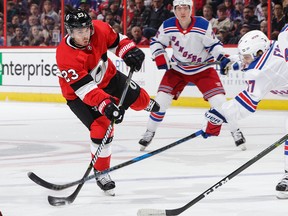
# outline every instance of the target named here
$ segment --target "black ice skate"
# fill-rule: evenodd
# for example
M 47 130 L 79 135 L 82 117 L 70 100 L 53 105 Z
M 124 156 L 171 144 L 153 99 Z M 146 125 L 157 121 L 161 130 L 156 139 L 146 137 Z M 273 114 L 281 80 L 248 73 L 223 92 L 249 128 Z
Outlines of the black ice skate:
M 288 199 L 288 173 L 286 173 L 278 184 L 277 183 L 276 189 L 277 193 L 276 197 L 279 199 Z
M 139 142 L 140 146 L 140 151 L 144 151 L 146 147 L 150 144 L 155 134 L 155 132 L 152 132 L 148 130 L 146 130 L 146 131 L 143 135 L 142 140 L 141 138 Z
M 243 137 L 243 133 L 239 130 L 241 129 L 237 129 L 235 132 L 231 132 L 233 138 L 237 147 L 238 147 L 243 151 L 245 151 L 247 149 L 245 145 L 246 140 L 244 136 Z
M 144 110 L 150 112 L 158 112 L 160 109 L 160 105 L 153 99 L 151 97 L 148 105 Z
M 115 186 L 115 182 L 111 180 L 111 178 L 109 174 L 107 173 L 108 174 L 104 174 L 100 176 L 96 179 L 97 185 L 103 190 L 105 194 L 111 196 L 115 196 L 115 192 L 114 190 Z

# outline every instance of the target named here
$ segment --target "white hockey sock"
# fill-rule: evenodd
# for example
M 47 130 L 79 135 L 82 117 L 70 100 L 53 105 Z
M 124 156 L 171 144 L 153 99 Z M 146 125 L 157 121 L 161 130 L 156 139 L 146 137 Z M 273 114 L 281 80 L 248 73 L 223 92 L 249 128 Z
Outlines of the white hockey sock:
M 157 97 L 156 95 L 155 101 L 160 105 L 160 109 L 159 112 L 151 112 L 149 118 L 147 125 L 147 130 L 154 132 L 155 132 L 160 124 L 163 120 L 166 113 L 166 111 L 169 107 L 172 101 L 173 97 L 174 96 L 163 92 L 158 92 Z
M 285 160 L 284 158 L 285 162 L 285 166 L 284 167 L 286 172 L 288 172 L 288 142 L 286 139 L 284 147 L 284 154 Z

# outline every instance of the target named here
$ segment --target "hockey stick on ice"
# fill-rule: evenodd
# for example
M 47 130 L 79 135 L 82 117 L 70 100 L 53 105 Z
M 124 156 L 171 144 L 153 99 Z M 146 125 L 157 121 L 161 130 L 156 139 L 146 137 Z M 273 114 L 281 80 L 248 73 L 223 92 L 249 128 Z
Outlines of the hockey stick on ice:
M 51 205 L 56 206 L 58 206 L 72 203 L 75 199 L 83 186 L 85 182 L 83 182 L 79 184 L 78 185 L 74 192 L 69 196 L 62 199 L 61 197 L 56 197 L 48 196 L 48 201 Z M 87 177 L 94 166 L 98 157 L 102 150 L 113 128 L 114 122 L 115 121 L 111 121 L 109 126 L 108 127 L 101 144 L 99 146 L 94 156 L 90 162 L 88 167 L 83 177 L 83 178 Z M 125 98 L 129 87 L 131 82 L 132 76 L 135 68 L 131 68 L 127 79 L 125 85 L 122 95 L 120 99 L 119 105 L 120 107 L 123 103 Z M 28 177 L 32 180 L 34 179 L 30 178 L 31 174 L 32 173 L 28 173 Z
M 107 173 L 124 167 L 129 165 L 140 161 L 160 153 L 171 148 L 180 144 L 196 137 L 202 134 L 204 132 L 201 130 L 198 131 L 189 135 L 161 148 L 157 149 L 153 151 L 142 155 L 127 161 L 100 172 L 97 172 L 96 175 L 91 175 L 76 181 L 62 185 L 50 183 L 39 177 L 35 174 L 31 172 L 30 173 L 29 178 L 33 180 L 36 183 L 46 188 L 54 190 L 63 190 L 78 184 L 83 183 L 89 180 L 94 179 L 98 176 Z
M 138 210 L 137 215 L 138 216 L 175 216 L 180 214 L 195 204 L 226 183 L 234 177 L 253 164 L 279 146 L 283 143 L 288 139 L 288 134 L 287 134 L 271 145 L 254 157 L 237 169 L 209 188 L 197 197 L 185 205 L 179 208 L 167 210 L 155 209 L 142 209 Z

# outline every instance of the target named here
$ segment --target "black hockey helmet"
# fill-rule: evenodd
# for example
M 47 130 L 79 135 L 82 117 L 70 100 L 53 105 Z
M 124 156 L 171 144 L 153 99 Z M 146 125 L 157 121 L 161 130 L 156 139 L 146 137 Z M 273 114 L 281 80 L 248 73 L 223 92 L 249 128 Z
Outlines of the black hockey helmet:
M 72 34 L 72 30 L 76 28 L 80 28 L 89 27 L 91 28 L 91 36 L 94 32 L 94 29 L 92 24 L 92 20 L 88 13 L 86 11 L 79 9 L 73 11 L 69 11 L 66 13 L 64 23 L 67 30 L 68 34 Z

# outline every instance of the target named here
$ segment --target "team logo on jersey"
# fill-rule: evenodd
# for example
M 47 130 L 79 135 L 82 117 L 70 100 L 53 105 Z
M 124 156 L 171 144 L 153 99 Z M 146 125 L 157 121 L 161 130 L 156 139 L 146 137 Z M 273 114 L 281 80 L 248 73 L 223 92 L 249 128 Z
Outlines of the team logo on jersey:
M 107 68 L 108 65 L 105 64 L 109 62 L 106 61 L 105 63 L 101 58 L 98 63 L 95 68 L 94 68 L 89 72 L 91 76 L 92 76 L 94 80 L 97 84 L 101 83 L 102 80 L 106 72 Z

